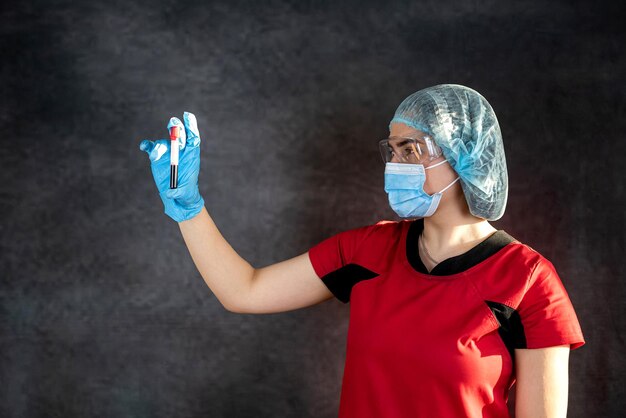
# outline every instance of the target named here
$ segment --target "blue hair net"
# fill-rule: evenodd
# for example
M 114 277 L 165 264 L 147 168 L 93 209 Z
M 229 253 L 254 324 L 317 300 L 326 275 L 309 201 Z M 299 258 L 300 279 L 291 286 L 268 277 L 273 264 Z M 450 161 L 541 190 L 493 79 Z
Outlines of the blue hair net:
M 485 98 L 474 90 L 464 86 L 452 84 L 442 84 L 420 90 L 405 98 L 397 109 L 390 124 L 395 122 L 402 123 L 431 135 L 459 177 L 463 191 L 472 215 L 492 221 L 501 218 L 505 210 L 508 193 L 508 176 L 504 150 L 500 128 L 494 111 Z

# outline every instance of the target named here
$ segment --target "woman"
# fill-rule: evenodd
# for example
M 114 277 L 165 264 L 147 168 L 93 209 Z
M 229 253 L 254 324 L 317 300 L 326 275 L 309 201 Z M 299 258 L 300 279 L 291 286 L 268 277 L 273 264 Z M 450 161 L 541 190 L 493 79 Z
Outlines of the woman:
M 385 167 L 385 187 L 391 207 L 401 217 L 414 219 L 386 221 L 340 233 L 323 241 L 298 257 L 256 270 L 228 245 L 207 213 L 197 187 L 200 139 L 194 115 L 184 113 L 186 138 L 181 141 L 181 176 L 179 189 L 168 190 L 169 165 L 168 141 L 143 141 L 140 147 L 150 155 L 153 174 L 168 215 L 178 222 L 186 244 L 201 275 L 226 309 L 242 313 L 278 313 L 317 304 L 334 296 L 345 303 L 350 302 L 350 321 L 339 417 L 508 417 L 507 402 L 509 388 L 516 382 L 516 418 L 565 417 L 567 408 L 569 350 L 585 344 L 574 309 L 553 265 L 536 251 L 488 224 L 504 214 L 508 190 L 508 175 L 498 121 L 489 103 L 476 91 L 460 85 L 438 85 L 413 93 L 400 104 L 390 124 L 390 137 L 380 142 Z M 168 127 L 183 123 L 173 117 Z

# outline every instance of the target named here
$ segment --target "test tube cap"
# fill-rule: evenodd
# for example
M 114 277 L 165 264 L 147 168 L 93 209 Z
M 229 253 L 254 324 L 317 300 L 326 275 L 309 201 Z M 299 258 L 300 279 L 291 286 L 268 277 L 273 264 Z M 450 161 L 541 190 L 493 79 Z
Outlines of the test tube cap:
M 170 129 L 170 140 L 174 140 L 178 139 L 179 135 L 179 131 L 180 127 L 178 126 L 172 126 Z

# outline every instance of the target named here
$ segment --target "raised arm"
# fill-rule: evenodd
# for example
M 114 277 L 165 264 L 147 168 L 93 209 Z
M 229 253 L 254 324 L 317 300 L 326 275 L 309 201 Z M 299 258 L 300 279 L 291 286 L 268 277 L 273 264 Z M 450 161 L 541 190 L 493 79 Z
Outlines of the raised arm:
M 195 264 L 206 283 L 227 310 L 242 313 L 272 313 L 292 310 L 312 305 L 331 298 L 332 294 L 316 275 L 307 253 L 279 263 L 259 269 L 253 267 L 237 253 L 224 238 L 207 212 L 197 184 L 200 164 L 200 137 L 195 116 L 185 111 L 184 123 L 173 117 L 167 127 L 179 126 L 182 133 L 179 141 L 174 143 L 179 149 L 179 181 L 177 189 L 170 189 L 170 151 L 172 140 L 142 141 L 139 147 L 149 155 L 153 176 L 165 208 L 165 213 L 178 223 L 184 239 Z
M 179 223 L 180 229 L 190 253 L 198 270 L 206 283 L 226 309 L 233 312 L 254 314 L 283 312 L 301 308 L 316 304 L 333 297 L 332 294 L 315 273 L 307 252 L 294 258 L 259 269 L 255 269 L 234 250 L 221 234 L 204 207 L 197 216 L 189 220 Z

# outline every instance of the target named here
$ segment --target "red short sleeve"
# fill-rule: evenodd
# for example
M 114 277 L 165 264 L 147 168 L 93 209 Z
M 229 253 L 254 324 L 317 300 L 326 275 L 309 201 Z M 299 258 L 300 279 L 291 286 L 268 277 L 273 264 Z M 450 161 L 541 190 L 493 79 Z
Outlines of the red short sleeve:
M 518 308 L 526 338 L 527 348 L 541 348 L 569 344 L 572 350 L 585 344 L 581 328 L 575 311 L 563 284 L 551 262 L 542 257 L 535 267 L 529 279 L 526 292 Z
M 377 277 L 378 273 L 366 267 L 368 256 L 376 242 L 367 239 L 375 227 L 381 223 L 341 232 L 317 244 L 309 250 L 309 257 L 316 273 L 337 299 L 344 303 L 349 303 L 353 286 L 360 281 Z
M 332 272 L 337 270 L 350 263 L 360 244 L 365 237 L 372 226 L 365 226 L 358 228 L 341 232 L 322 241 L 309 250 L 309 257 L 317 275 L 321 278 Z

